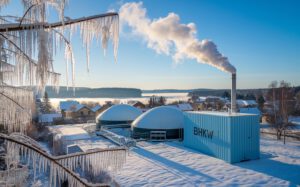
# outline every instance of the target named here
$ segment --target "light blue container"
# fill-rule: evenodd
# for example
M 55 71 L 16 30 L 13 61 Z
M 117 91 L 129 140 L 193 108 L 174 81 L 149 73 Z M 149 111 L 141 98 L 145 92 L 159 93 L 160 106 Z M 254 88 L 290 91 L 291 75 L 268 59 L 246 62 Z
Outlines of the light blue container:
M 257 115 L 237 113 L 233 114 L 217 112 L 184 112 L 184 145 L 204 153 L 218 158 L 230 163 L 234 163 L 248 160 L 257 159 L 259 158 L 260 151 L 259 144 L 259 116 Z

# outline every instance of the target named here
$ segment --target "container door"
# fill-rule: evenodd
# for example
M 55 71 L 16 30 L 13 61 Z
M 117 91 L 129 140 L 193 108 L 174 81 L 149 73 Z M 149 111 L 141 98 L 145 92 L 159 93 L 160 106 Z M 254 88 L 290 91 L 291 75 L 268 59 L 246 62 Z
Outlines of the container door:
M 244 160 L 250 160 L 251 158 L 251 146 L 252 132 L 251 132 L 252 130 L 251 125 L 247 124 L 243 124 L 245 125 L 245 145 Z

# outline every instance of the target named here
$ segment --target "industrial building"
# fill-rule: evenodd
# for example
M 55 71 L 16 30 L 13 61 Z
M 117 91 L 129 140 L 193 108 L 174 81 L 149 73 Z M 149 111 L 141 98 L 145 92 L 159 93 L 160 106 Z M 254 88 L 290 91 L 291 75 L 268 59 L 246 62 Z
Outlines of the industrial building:
M 184 115 L 184 145 L 191 148 L 195 149 L 212 156 L 219 158 L 228 162 L 232 163 L 255 159 L 258 159 L 260 154 L 259 141 L 259 116 L 251 114 L 235 113 L 209 112 L 186 112 Z
M 229 163 L 234 163 L 249 160 L 258 159 L 260 156 L 259 137 L 259 115 L 246 113 L 238 113 L 236 97 L 236 74 L 232 74 L 231 108 L 228 112 L 194 111 L 181 111 L 178 107 L 170 106 L 162 106 L 153 108 L 143 113 L 138 109 L 132 106 L 123 104 L 114 106 L 108 109 L 98 116 L 97 121 L 98 128 L 110 125 L 120 127 L 131 127 L 131 138 L 155 141 L 159 141 L 179 139 L 183 140 L 183 145 L 223 160 Z
M 132 124 L 132 138 L 138 138 L 154 140 L 177 139 L 183 137 L 183 112 L 178 109 L 174 107 L 166 106 L 162 106 L 160 107 L 156 107 L 146 112 L 137 118 Z
M 131 124 L 136 118 L 142 114 L 142 111 L 139 109 L 130 105 L 124 104 L 116 104 L 118 105 L 114 105 L 107 109 L 97 116 L 96 121 L 97 125 L 97 129 L 99 129 L 104 126 L 107 127 L 111 128 L 116 127 L 126 127 L 130 128 Z

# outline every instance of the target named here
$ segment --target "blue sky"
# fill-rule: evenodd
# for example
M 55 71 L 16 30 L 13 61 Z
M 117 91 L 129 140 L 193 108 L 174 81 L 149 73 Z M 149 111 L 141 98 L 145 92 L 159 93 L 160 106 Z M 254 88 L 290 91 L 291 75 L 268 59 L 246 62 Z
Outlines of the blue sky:
M 151 19 L 156 19 L 167 16 L 171 11 L 180 16 L 181 23 L 187 24 L 193 21 L 197 28 L 197 36 L 198 40 L 210 39 L 217 45 L 220 52 L 229 58 L 230 62 L 237 68 L 238 88 L 258 88 L 267 87 L 272 80 L 285 80 L 294 85 L 300 85 L 300 10 L 300 1 L 264 0 L 255 1 L 237 0 L 209 0 L 205 1 L 173 0 L 149 0 L 142 3 L 147 10 L 147 16 Z M 175 88 L 179 89 L 202 88 L 230 88 L 230 74 L 226 73 L 204 64 L 200 64 L 193 60 L 185 59 L 178 64 L 174 63 L 172 57 L 157 53 L 153 50 L 148 48 L 146 42 L 131 33 L 130 28 L 126 27 L 121 30 L 117 65 L 113 62 L 112 47 L 108 48 L 108 53 L 104 58 L 102 49 L 94 44 L 91 53 L 91 71 L 86 73 L 85 54 L 77 34 L 72 41 L 74 46 L 76 62 L 76 86 L 99 87 L 135 87 L 143 89 L 152 89 Z M 129 1 L 88 0 L 90 1 L 70 0 L 65 15 L 74 18 L 102 13 L 112 9 L 119 10 L 120 6 Z M 62 74 L 61 86 L 65 84 L 65 65 L 62 51 L 55 59 L 55 70 Z M 7 14 L 21 14 L 15 11 L 19 6 L 17 0 L 13 0 L 12 4 L 3 11 Z M 52 20 L 57 19 L 53 15 Z

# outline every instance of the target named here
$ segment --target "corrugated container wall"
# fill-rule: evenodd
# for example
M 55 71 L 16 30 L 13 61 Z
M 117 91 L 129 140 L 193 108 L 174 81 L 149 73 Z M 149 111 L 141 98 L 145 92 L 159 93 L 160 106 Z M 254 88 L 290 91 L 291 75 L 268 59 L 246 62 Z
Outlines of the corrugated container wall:
M 213 112 L 184 112 L 184 145 L 209 155 L 225 160 L 226 162 L 233 163 L 239 162 L 247 160 L 258 159 L 260 154 L 259 141 L 259 118 L 257 115 L 243 114 L 232 114 Z

